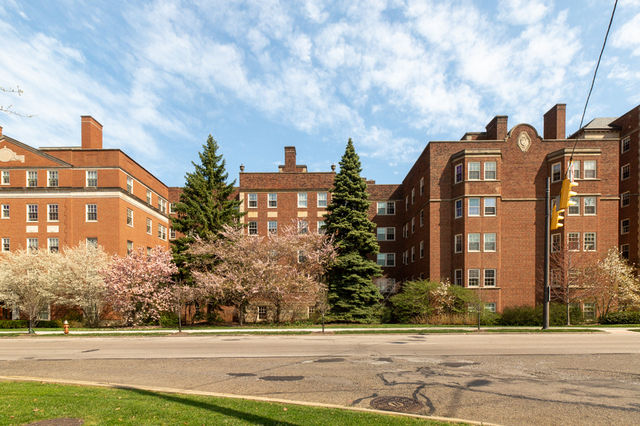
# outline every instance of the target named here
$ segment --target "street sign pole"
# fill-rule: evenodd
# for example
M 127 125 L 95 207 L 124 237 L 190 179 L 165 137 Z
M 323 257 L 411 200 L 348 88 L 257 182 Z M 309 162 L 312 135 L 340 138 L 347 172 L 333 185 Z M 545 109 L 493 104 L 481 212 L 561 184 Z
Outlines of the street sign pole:
M 550 178 L 548 177 L 546 182 L 545 201 L 545 227 L 544 250 L 544 281 L 543 288 L 544 286 L 543 303 L 543 330 L 549 329 L 549 303 L 550 299 L 549 278 L 550 248 L 550 227 L 551 223 L 550 212 L 551 208 L 550 195 Z

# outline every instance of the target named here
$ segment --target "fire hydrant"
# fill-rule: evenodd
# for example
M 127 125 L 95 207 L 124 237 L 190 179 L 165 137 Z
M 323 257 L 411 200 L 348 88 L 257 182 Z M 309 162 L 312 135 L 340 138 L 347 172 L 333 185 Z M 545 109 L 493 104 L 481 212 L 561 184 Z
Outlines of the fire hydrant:
M 64 335 L 69 334 L 69 324 L 67 320 L 65 320 L 63 324 L 64 328 Z

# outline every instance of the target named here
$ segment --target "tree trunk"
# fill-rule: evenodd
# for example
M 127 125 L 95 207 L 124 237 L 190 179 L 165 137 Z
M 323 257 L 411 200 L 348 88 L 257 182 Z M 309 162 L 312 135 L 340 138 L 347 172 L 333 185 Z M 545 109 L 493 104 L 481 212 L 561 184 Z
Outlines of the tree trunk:
M 567 316 L 566 325 L 569 326 L 571 325 L 570 318 L 570 303 L 571 302 L 567 301 L 566 306 L 566 310 Z

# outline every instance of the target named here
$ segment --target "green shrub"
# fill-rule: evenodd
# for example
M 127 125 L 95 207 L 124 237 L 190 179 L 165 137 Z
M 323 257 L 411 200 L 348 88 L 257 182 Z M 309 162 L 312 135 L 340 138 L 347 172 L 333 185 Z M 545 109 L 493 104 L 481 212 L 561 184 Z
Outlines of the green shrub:
M 532 306 L 522 305 L 524 306 L 508 307 L 504 309 L 498 320 L 498 325 L 509 326 L 542 326 L 542 313 L 536 312 L 536 308 Z
M 640 311 L 622 311 L 618 312 L 612 312 L 605 316 L 600 317 L 599 322 L 602 324 L 640 324 Z
M 27 328 L 28 326 L 28 321 L 26 320 L 0 320 L 0 329 L 14 329 Z
M 178 317 L 175 313 L 171 312 L 163 312 L 160 317 L 160 326 L 168 328 L 173 327 L 177 327 L 178 325 Z

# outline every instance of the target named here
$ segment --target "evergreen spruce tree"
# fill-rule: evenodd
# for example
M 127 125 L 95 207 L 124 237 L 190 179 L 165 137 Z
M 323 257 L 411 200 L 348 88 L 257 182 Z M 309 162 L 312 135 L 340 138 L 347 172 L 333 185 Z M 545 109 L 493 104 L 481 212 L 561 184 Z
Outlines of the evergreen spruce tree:
M 331 203 L 328 207 L 329 214 L 326 219 L 326 227 L 327 233 L 334 236 L 336 242 L 338 257 L 328 274 L 329 302 L 331 306 L 330 315 L 332 320 L 337 321 L 370 323 L 376 320 L 376 313 L 382 296 L 371 278 L 381 276 L 381 270 L 375 261 L 370 260 L 368 256 L 375 256 L 379 250 L 375 235 L 375 224 L 368 219 L 369 202 L 364 179 L 360 176 L 361 164 L 350 138 L 345 153 L 340 162 L 340 171 L 336 174 L 331 199 Z
M 217 155 L 219 146 L 210 134 L 203 148 L 203 152 L 199 154 L 201 164 L 192 163 L 196 170 L 185 175 L 186 181 L 179 202 L 175 204 L 175 211 L 177 215 L 171 219 L 172 228 L 184 235 L 173 241 L 172 245 L 174 260 L 179 269 L 178 278 L 188 283 L 192 282 L 190 271 L 194 258 L 186 252 L 190 244 L 195 241 L 196 236 L 206 240 L 217 239 L 224 225 L 232 225 L 244 215 L 238 208 L 242 201 L 229 199 L 234 190 L 235 180 L 227 184 L 228 174 L 225 170 L 225 161 L 222 155 Z

